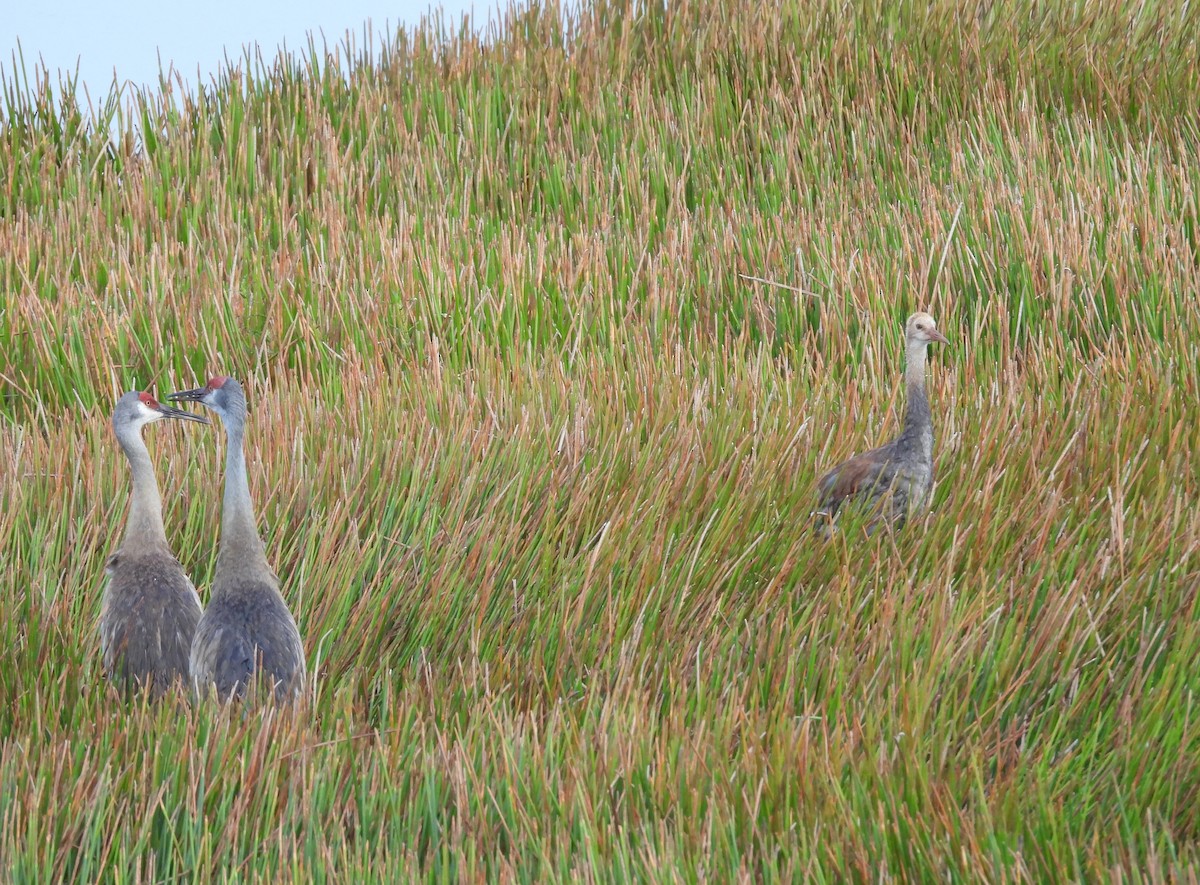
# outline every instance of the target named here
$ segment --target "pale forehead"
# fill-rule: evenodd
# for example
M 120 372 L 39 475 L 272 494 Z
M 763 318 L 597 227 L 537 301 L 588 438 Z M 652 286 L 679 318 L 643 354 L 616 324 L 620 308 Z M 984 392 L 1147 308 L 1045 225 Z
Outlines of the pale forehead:
M 932 316 L 924 312 L 918 312 L 909 317 L 908 325 L 914 325 L 918 323 L 923 323 L 932 326 L 936 325 Z

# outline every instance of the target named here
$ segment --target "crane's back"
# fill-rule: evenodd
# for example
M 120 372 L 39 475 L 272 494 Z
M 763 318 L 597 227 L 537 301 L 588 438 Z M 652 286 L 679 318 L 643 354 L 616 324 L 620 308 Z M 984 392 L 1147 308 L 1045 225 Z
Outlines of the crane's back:
M 164 694 L 175 680 L 188 681 L 190 649 L 201 614 L 199 597 L 179 562 L 169 551 L 153 549 L 139 553 L 119 551 L 110 558 L 108 566 L 109 581 L 104 593 L 99 626 L 105 674 L 128 690 L 149 682 L 154 696 Z
M 826 519 L 823 524 L 828 531 L 828 522 L 845 506 L 850 505 L 868 517 L 868 530 L 874 529 L 881 520 L 900 528 L 911 513 L 924 508 L 932 485 L 932 467 L 931 460 L 916 453 L 899 438 L 883 446 L 857 455 L 827 473 L 818 481 L 819 501 L 817 512 Z M 917 443 L 923 448 L 925 444 L 923 439 Z
M 253 577 L 227 577 L 216 585 L 208 607 L 201 619 L 191 646 L 190 663 L 192 680 L 202 695 L 214 686 L 221 701 L 244 695 L 248 688 L 272 689 L 277 700 L 286 701 L 302 693 L 306 672 L 304 650 L 296 624 L 275 582 Z

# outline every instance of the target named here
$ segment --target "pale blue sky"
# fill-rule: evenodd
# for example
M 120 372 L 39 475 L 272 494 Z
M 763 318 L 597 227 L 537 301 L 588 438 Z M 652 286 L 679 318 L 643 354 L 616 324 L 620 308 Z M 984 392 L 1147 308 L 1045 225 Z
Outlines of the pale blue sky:
M 81 84 L 86 84 L 94 103 L 112 86 L 114 68 L 119 82 L 131 81 L 138 86 L 157 86 L 160 54 L 164 70 L 171 62 L 187 84 L 208 83 L 227 54 L 233 62 L 241 58 L 243 45 L 258 43 L 268 63 L 283 43 L 297 54 L 307 48 L 306 32 L 313 32 L 319 48 L 322 34 L 331 47 L 342 41 L 348 29 L 354 32 L 357 47 L 363 44 L 363 24 L 370 18 L 376 42 L 401 24 L 414 25 L 433 8 L 443 9 L 447 27 L 456 30 L 464 14 L 474 10 L 474 27 L 481 31 L 496 8 L 495 0 L 254 0 L 60 0 L 5 0 L 0 20 L 0 69 L 10 82 L 14 71 L 14 56 L 19 40 L 30 82 L 41 57 L 57 86 L 57 69 L 74 70 L 78 61 L 81 83 L 78 100 L 85 102 Z

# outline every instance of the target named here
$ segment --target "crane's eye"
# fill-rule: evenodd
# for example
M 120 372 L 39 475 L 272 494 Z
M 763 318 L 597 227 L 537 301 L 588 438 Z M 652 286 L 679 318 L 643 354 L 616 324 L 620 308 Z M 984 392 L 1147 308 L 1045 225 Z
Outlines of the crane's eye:
M 144 404 L 153 409 L 158 409 L 159 405 L 155 398 L 149 394 L 144 392 L 139 395 L 139 400 Z

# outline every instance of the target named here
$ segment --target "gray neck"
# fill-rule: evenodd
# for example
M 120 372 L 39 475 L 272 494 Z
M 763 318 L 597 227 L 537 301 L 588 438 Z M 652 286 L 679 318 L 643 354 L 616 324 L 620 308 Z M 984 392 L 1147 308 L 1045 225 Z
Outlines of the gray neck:
M 226 472 L 222 513 L 222 531 L 217 564 L 217 573 L 229 570 L 242 571 L 267 566 L 263 545 L 259 536 L 250 495 L 243 443 L 244 427 L 237 424 L 227 424 Z
M 147 448 L 141 435 L 140 428 L 127 424 L 117 431 L 117 438 L 129 462 L 132 475 L 132 492 L 123 546 L 130 547 L 153 545 L 167 546 L 162 514 L 161 497 Z
M 903 436 L 918 439 L 928 436 L 928 446 L 932 448 L 932 426 L 930 408 L 925 386 L 925 375 L 927 343 L 916 341 L 908 342 L 906 357 L 906 370 L 907 404 L 904 422 Z

